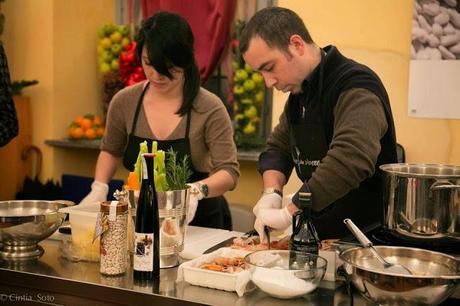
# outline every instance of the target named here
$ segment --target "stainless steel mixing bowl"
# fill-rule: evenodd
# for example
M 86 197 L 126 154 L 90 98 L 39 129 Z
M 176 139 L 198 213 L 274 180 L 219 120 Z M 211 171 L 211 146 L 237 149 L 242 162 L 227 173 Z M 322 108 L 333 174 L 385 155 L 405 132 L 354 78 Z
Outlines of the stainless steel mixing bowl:
M 0 258 L 7 260 L 24 260 L 37 259 L 42 255 L 44 251 L 38 244 L 38 242 L 48 237 L 55 232 L 65 219 L 66 213 L 57 211 L 62 208 L 75 204 L 69 201 L 52 201 L 30 200 L 24 200 L 22 201 L 0 201 L 0 241 L 2 245 L 0 249 Z
M 344 269 L 354 285 L 362 295 L 372 301 L 382 305 L 437 305 L 450 296 L 454 291 L 456 286 L 460 281 L 460 260 L 446 254 L 420 249 L 404 247 L 374 246 L 387 261 L 404 265 L 414 274 L 408 275 L 389 273 L 384 272 L 382 265 L 372 254 L 368 248 L 352 248 L 341 252 L 340 257 L 344 262 Z

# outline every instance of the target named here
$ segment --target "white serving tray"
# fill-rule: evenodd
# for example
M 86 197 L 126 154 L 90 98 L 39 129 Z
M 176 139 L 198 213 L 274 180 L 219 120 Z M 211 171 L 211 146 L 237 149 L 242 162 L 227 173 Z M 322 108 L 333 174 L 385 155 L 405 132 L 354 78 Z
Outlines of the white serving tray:
M 178 273 L 177 282 L 184 281 L 193 285 L 228 291 L 235 291 L 239 296 L 243 295 L 245 291 L 253 289 L 253 286 L 247 286 L 250 280 L 250 273 L 249 269 L 234 273 L 230 273 L 207 270 L 200 268 L 200 265 L 210 262 L 215 258 L 220 257 L 234 257 L 239 256 L 243 257 L 251 252 L 242 250 L 227 248 L 222 248 L 211 253 L 203 255 L 184 263 L 179 266 Z

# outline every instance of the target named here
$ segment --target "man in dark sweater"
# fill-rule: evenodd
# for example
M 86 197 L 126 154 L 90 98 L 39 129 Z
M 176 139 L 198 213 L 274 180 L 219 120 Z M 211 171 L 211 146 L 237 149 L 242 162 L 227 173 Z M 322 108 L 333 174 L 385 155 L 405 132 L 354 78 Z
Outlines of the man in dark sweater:
M 397 162 L 395 130 L 388 95 L 378 76 L 369 68 L 343 56 L 333 45 L 321 48 L 314 43 L 300 17 L 292 11 L 278 7 L 269 7 L 256 13 L 245 27 L 240 39 L 240 49 L 246 62 L 255 70 L 262 74 L 268 87 L 290 93 L 279 122 L 268 139 L 267 148 L 259 157 L 259 171 L 263 176 L 264 192 L 253 210 L 256 216 L 255 228 L 264 241 L 263 227 L 268 226 L 275 229 L 285 229 L 292 223 L 292 217 L 298 210 L 300 192 L 311 192 L 313 201 L 313 222 L 321 239 L 342 237 L 349 233 L 341 220 L 351 218 L 358 226 L 363 227 L 381 221 L 383 211 L 381 178 L 378 167 L 382 164 Z M 289 204 L 281 208 L 283 187 L 287 182 L 293 168 L 303 183 Z

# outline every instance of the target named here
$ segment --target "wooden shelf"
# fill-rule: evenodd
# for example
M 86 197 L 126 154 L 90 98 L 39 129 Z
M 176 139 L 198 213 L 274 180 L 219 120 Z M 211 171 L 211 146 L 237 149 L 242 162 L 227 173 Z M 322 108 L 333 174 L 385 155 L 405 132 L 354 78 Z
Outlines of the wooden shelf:
M 45 144 L 55 147 L 62 148 L 75 148 L 84 149 L 99 150 L 101 142 L 100 140 L 80 140 L 58 139 L 49 139 L 45 140 Z M 262 150 L 243 150 L 239 149 L 238 152 L 238 161 L 253 161 L 257 162 L 260 154 Z
M 99 150 L 101 142 L 100 140 L 82 140 L 54 139 L 47 139 L 49 140 L 45 140 L 45 144 L 55 147 L 66 148 L 72 148 L 91 149 L 95 149 Z

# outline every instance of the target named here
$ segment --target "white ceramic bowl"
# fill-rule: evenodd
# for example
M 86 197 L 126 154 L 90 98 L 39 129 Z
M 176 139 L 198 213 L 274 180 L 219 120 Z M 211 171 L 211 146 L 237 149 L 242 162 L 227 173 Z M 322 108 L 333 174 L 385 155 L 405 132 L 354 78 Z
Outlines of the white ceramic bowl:
M 294 298 L 302 296 L 315 290 L 320 282 L 323 278 L 327 267 L 327 260 L 317 255 L 287 250 L 263 250 L 248 254 L 245 258 L 246 263 L 249 265 L 251 273 L 251 279 L 256 286 L 261 290 L 271 296 L 283 299 Z

